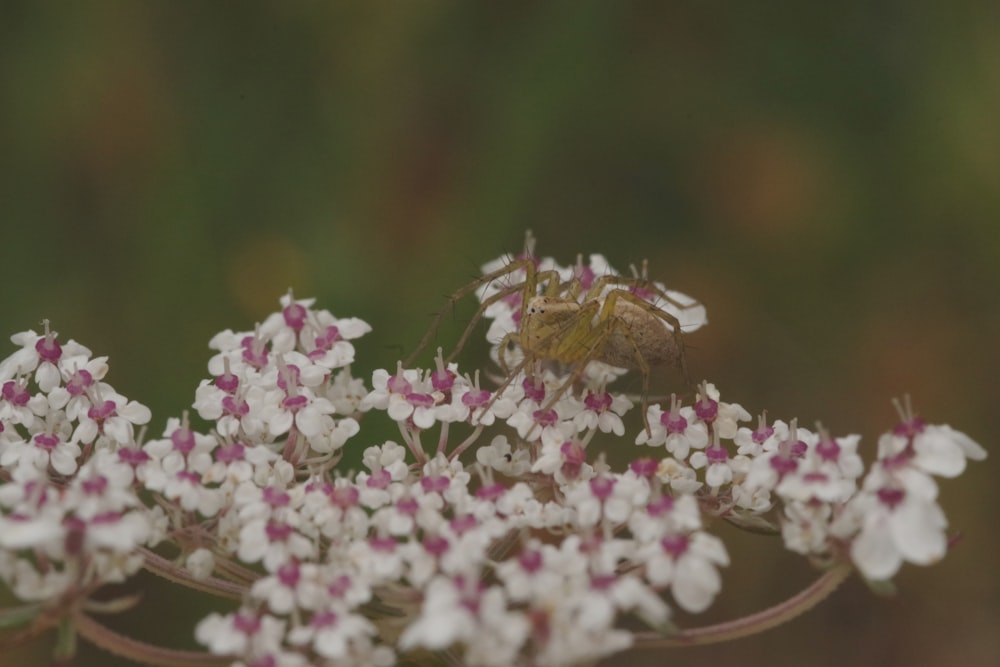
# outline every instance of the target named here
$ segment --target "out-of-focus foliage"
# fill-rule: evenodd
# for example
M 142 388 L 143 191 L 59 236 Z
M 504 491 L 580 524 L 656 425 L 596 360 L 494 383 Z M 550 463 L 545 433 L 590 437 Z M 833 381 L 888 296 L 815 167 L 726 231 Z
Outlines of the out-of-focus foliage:
M 359 353 L 359 365 L 391 367 L 417 341 L 430 314 L 486 260 L 519 248 L 525 228 L 533 228 L 541 251 L 568 263 L 577 253 L 602 252 L 620 269 L 647 256 L 654 276 L 706 303 L 711 325 L 691 340 L 693 369 L 751 410 L 865 434 L 868 448 L 894 417 L 888 398 L 908 391 L 929 419 L 951 422 L 991 449 L 1000 434 L 994 420 L 1000 352 L 1000 222 L 1000 5 L 920 1 L 909 3 L 268 3 L 5 3 L 0 13 L 0 220 L 4 249 L 0 280 L 4 335 L 51 320 L 55 329 L 111 356 L 112 381 L 120 391 L 153 407 L 155 431 L 189 404 L 207 359 L 206 340 L 222 328 L 249 329 L 290 286 L 341 316 L 362 316 L 376 328 Z M 941 566 L 904 571 L 897 600 L 875 599 L 855 582 L 805 619 L 753 641 L 671 654 L 670 664 L 932 665 L 1000 663 L 1000 589 L 994 509 L 1000 500 L 986 464 L 945 490 L 944 506 L 966 538 Z M 711 620 L 730 618 L 795 591 L 811 576 L 788 561 L 754 560 L 774 547 L 744 537 Z M 156 587 L 146 606 L 119 625 L 142 638 L 190 646 L 190 600 Z M 12 664 L 37 664 L 39 653 L 24 652 Z M 663 665 L 663 656 L 638 655 L 627 660 Z M 81 664 L 113 664 L 92 650 Z

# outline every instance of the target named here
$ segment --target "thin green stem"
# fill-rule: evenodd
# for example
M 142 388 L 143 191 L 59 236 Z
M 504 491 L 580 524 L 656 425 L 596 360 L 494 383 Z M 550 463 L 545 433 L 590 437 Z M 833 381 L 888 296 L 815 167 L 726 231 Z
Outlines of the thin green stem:
M 66 617 L 59 621 L 56 644 L 53 651 L 53 657 L 55 662 L 69 665 L 76 652 L 77 641 L 76 643 L 77 634 L 73 619 Z
M 13 628 L 27 624 L 37 618 L 42 611 L 42 606 L 36 602 L 15 607 L 5 608 L 0 608 L 0 629 Z

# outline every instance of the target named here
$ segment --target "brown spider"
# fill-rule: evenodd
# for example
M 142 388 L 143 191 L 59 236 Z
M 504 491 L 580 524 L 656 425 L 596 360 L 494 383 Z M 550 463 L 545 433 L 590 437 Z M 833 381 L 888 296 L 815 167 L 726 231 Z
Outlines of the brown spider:
M 452 294 L 448 308 L 439 315 L 406 364 L 429 344 L 443 317 L 461 299 L 474 292 L 478 293 L 481 303 L 446 362 L 453 360 L 467 342 L 480 319 L 505 310 L 511 319 L 496 348 L 497 360 L 504 376 L 496 395 L 522 371 L 533 368 L 543 362 L 556 362 L 573 369 L 543 407 L 548 410 L 571 387 L 581 379 L 589 362 L 601 362 L 617 368 L 638 370 L 642 376 L 643 418 L 649 430 L 646 403 L 652 366 L 669 364 L 679 369 L 686 383 L 690 386 L 681 334 L 684 324 L 696 329 L 704 320 L 704 308 L 683 295 L 668 292 L 648 279 L 646 263 L 630 277 L 611 274 L 589 275 L 580 258 L 572 272 L 546 266 L 533 256 L 533 239 L 528 232 L 525 255 L 509 260 Z M 512 348 L 520 351 L 520 359 L 512 364 L 508 358 Z

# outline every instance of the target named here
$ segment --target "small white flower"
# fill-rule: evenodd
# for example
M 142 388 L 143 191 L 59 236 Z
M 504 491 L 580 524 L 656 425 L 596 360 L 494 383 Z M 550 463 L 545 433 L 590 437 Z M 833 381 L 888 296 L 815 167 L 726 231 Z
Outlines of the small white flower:
M 687 535 L 683 534 L 667 535 L 657 543 L 644 547 L 642 554 L 646 567 L 646 578 L 654 585 L 669 585 L 674 598 L 681 607 L 690 612 L 697 613 L 707 608 L 721 588 L 721 579 L 717 567 L 728 565 L 729 559 L 723 543 L 716 537 L 700 531 Z
M 665 412 L 657 405 L 649 405 L 647 412 L 647 417 L 651 431 L 641 430 L 636 439 L 636 445 L 644 444 L 651 447 L 664 445 L 673 456 L 680 460 L 687 459 L 691 449 L 703 449 L 709 442 L 707 427 L 703 421 L 699 420 L 692 407 L 688 406 L 681 407 L 679 399 L 673 396 L 670 411 Z
M 133 441 L 133 426 L 148 423 L 152 416 L 149 408 L 135 401 L 130 401 L 125 397 L 113 391 L 103 393 L 98 401 L 88 410 L 85 416 L 80 416 L 79 423 L 72 437 L 73 441 L 89 445 L 100 435 L 104 435 L 117 445 L 126 446 Z
M 597 429 L 605 433 L 612 433 L 617 436 L 623 436 L 625 431 L 621 417 L 633 406 L 632 402 L 622 394 L 611 394 L 607 392 L 589 392 L 583 402 L 582 409 L 574 416 L 573 420 L 579 432 L 590 429 Z
M 787 548 L 801 554 L 826 554 L 828 550 L 828 542 L 829 526 L 832 516 L 832 510 L 831 505 L 824 503 L 814 503 L 793 501 L 785 504 L 781 527 L 783 540 Z
M 893 433 L 886 433 L 880 438 L 878 446 L 880 459 L 890 458 L 911 451 L 914 465 L 929 474 L 945 477 L 956 477 L 964 471 L 967 459 L 982 460 L 986 458 L 986 451 L 968 436 L 945 425 L 932 425 L 921 428 L 912 438 L 912 450 L 907 449 L 911 444 L 910 437 Z
M 481 464 L 510 477 L 519 478 L 531 468 L 530 451 L 525 448 L 512 449 L 507 436 L 501 434 L 494 437 L 490 444 L 476 449 L 476 460 Z
M 214 572 L 215 562 L 213 553 L 208 548 L 200 547 L 188 554 L 184 563 L 184 567 L 197 579 L 207 579 Z
M 361 615 L 337 611 L 319 611 L 313 615 L 308 624 L 293 628 L 288 635 L 289 643 L 295 645 L 311 645 L 320 656 L 335 660 L 350 659 L 354 644 L 370 649 L 370 638 L 376 634 L 376 627 Z
M 259 615 L 250 609 L 242 609 L 236 613 L 223 616 L 213 612 L 199 622 L 195 630 L 195 638 L 214 654 L 243 656 L 278 651 L 285 633 L 285 622 L 267 614 Z
M 285 521 L 273 519 L 255 519 L 245 523 L 240 531 L 239 558 L 248 563 L 262 562 L 265 568 L 270 572 L 274 572 L 284 563 L 291 559 L 310 560 L 315 558 L 315 546 L 313 542 L 296 530 L 294 525 Z M 292 519 L 295 514 L 286 514 L 286 519 Z
M 861 515 L 861 530 L 851 544 L 851 558 L 865 577 L 874 580 L 888 580 L 897 572 L 903 561 L 926 566 L 942 558 L 947 550 L 946 518 L 936 502 L 904 488 L 883 487 L 872 493 L 861 494 L 852 503 L 851 511 Z

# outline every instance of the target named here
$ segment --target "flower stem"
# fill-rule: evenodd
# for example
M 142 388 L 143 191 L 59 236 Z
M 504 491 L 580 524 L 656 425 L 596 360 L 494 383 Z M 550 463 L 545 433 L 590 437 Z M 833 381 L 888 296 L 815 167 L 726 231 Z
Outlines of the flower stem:
M 80 635 L 99 647 L 121 657 L 158 667 L 223 667 L 230 664 L 233 660 L 232 656 L 220 656 L 202 652 L 167 649 L 135 640 L 114 631 L 99 623 L 85 613 L 78 613 L 73 620 L 75 629 Z
M 198 579 L 194 577 L 187 571 L 176 566 L 168 560 L 147 549 L 140 549 L 145 559 L 143 567 L 152 573 L 191 589 L 204 592 L 227 599 L 242 600 L 247 590 L 244 586 L 221 579 L 210 577 L 203 579 Z
M 70 618 L 62 618 L 58 624 L 58 628 L 56 644 L 53 651 L 53 663 L 70 665 L 74 656 L 75 656 L 77 643 L 76 640 L 77 634 L 75 625 Z
M 672 636 L 665 637 L 654 632 L 636 633 L 634 648 L 647 649 L 707 645 L 747 637 L 778 626 L 808 611 L 832 593 L 854 570 L 849 563 L 842 563 L 827 571 L 807 588 L 785 601 L 755 614 L 732 621 L 705 627 L 683 630 Z

